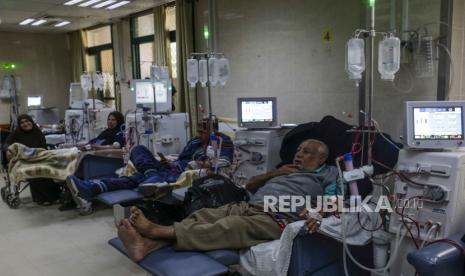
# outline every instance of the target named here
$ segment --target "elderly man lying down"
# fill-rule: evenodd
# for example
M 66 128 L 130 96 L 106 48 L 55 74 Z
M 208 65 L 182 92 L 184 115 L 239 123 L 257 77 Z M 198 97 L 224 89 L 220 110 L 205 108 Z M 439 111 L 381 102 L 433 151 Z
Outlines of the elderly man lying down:
M 317 196 L 335 191 L 337 174 L 337 168 L 330 166 L 324 165 L 328 155 L 328 149 L 325 144 L 317 140 L 310 139 L 303 142 L 298 148 L 292 164 L 287 165 L 263 175 L 253 177 L 245 188 L 251 192 L 250 201 L 226 205 L 216 209 L 205 208 L 195 212 L 183 220 L 171 226 L 164 226 L 155 224 L 146 219 L 139 209 L 132 207 L 130 218 L 122 220 L 118 227 L 118 235 L 124 244 L 131 259 L 136 262 L 142 260 L 148 253 L 165 245 L 172 244 L 179 250 L 196 250 L 205 251 L 219 249 L 235 249 L 246 248 L 261 243 L 279 238 L 286 224 L 300 219 L 299 214 L 303 212 L 304 206 L 298 208 L 292 213 L 264 212 L 264 196 Z

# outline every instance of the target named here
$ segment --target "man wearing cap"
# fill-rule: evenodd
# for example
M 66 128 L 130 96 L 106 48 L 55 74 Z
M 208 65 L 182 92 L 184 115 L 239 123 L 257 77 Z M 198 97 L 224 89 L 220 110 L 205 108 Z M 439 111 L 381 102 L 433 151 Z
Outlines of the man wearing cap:
M 199 167 L 204 168 L 210 165 L 206 156 L 211 137 L 221 140 L 221 149 L 219 158 L 231 162 L 233 157 L 233 145 L 230 137 L 220 132 L 216 131 L 217 124 L 212 124 L 207 120 L 203 120 L 198 127 L 198 136 L 190 140 L 184 148 L 176 161 L 170 163 L 166 161 L 159 162 L 146 147 L 140 145 L 136 146 L 131 150 L 130 159 L 136 170 L 134 174 L 130 176 L 124 176 L 117 178 L 107 178 L 96 180 L 82 180 L 73 175 L 68 177 L 66 181 L 69 188 L 74 199 L 80 208 L 88 209 L 91 205 L 90 201 L 97 195 L 104 192 L 126 189 L 135 189 L 141 184 L 148 183 L 175 182 L 178 177 L 186 168 L 191 160 L 195 160 Z

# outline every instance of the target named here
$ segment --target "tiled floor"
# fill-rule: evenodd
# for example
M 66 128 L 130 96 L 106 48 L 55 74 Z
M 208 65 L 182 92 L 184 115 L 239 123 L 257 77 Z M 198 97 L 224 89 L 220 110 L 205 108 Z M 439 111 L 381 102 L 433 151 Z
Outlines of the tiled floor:
M 74 210 L 63 212 L 57 210 L 58 205 L 47 207 L 38 206 L 31 201 L 27 190 L 22 195 L 23 204 L 16 210 L 10 209 L 4 202 L 0 202 L 0 275 L 5 276 L 42 275 L 46 276 L 101 275 L 147 275 L 144 271 L 107 244 L 108 240 L 116 236 L 111 209 L 100 210 L 88 216 L 81 216 Z M 0 186 L 4 187 L 3 180 L 0 180 Z

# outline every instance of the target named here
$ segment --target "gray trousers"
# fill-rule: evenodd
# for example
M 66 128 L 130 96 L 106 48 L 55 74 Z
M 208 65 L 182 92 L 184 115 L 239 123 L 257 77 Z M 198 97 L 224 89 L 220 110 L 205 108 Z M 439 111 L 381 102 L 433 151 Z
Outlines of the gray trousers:
M 237 249 L 246 248 L 261 243 L 280 238 L 282 230 L 271 216 L 263 212 L 263 207 L 251 205 L 245 202 L 234 204 L 229 204 L 216 209 L 205 208 L 195 212 L 180 222 L 174 224 L 176 236 L 176 249 L 181 250 L 192 250 L 205 251 L 219 249 Z

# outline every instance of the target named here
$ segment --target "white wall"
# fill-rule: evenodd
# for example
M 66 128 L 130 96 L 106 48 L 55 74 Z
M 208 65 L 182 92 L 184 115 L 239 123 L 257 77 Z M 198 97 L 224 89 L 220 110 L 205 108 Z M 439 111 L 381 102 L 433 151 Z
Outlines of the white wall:
M 49 107 L 58 107 L 62 116 L 64 114 L 64 110 L 68 105 L 69 85 L 72 77 L 70 51 L 65 34 L 55 34 L 0 32 L 0 64 L 7 63 L 14 63 L 16 66 L 15 75 L 20 77 L 22 87 L 19 93 L 20 112 L 25 113 L 27 108 L 27 95 L 42 95 L 42 105 Z M 0 100 L 0 124 L 9 124 L 10 105 L 9 101 Z M 0 77 L 11 72 L 0 71 Z
M 218 51 L 224 52 L 230 61 L 231 71 L 230 79 L 225 88 L 217 88 L 212 91 L 213 112 L 221 117 L 236 118 L 236 98 L 247 96 L 278 96 L 278 116 L 281 123 L 300 123 L 319 120 L 326 115 L 331 115 L 349 122 L 356 123 L 356 119 L 349 120 L 341 112 L 352 112 L 357 119 L 358 107 L 358 91 L 353 82 L 349 81 L 344 69 L 345 55 L 345 44 L 355 29 L 365 25 L 364 1 L 356 0 L 292 0 L 288 1 L 272 0 L 234 0 L 216 0 L 218 21 L 217 26 Z M 380 122 L 382 129 L 396 137 L 401 134 L 402 124 L 402 103 L 406 100 L 432 100 L 436 98 L 437 76 L 426 79 L 416 79 L 412 62 L 403 65 L 396 82 L 402 92 L 398 91 L 389 83 L 379 81 L 379 76 L 375 72 L 374 118 Z M 439 12 L 440 0 L 410 0 L 410 26 L 415 29 L 426 23 L 439 21 Z M 196 22 L 196 51 L 206 51 L 206 44 L 203 38 L 203 26 L 208 23 L 208 0 L 197 1 Z M 377 4 L 377 30 L 384 31 L 389 29 L 389 0 L 379 0 Z M 332 31 L 333 39 L 330 43 L 322 40 L 323 33 L 328 30 Z M 401 1 L 397 0 L 397 26 L 400 27 Z M 428 26 L 430 33 L 437 37 L 437 24 Z M 200 100 L 205 102 L 205 91 L 199 91 Z M 413 87 L 408 93 L 404 90 Z

